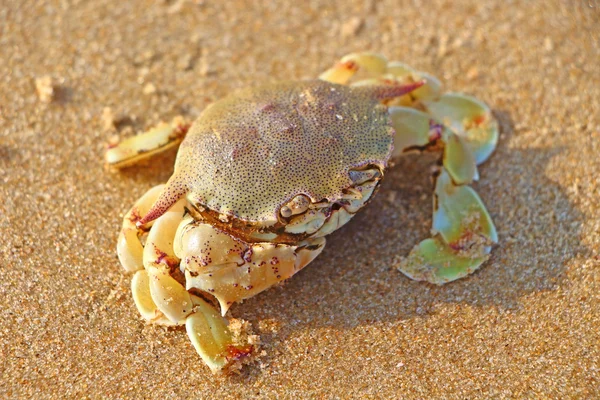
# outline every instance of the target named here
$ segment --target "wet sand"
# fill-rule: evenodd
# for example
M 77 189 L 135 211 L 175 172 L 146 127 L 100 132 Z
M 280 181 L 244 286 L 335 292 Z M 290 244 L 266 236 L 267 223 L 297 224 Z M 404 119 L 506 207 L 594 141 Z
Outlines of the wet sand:
M 0 289 L 0 398 L 355 398 L 592 398 L 600 396 L 600 160 L 600 4 L 584 1 L 511 2 L 451 1 L 222 2 L 202 1 L 7 1 L 0 6 Z M 490 104 L 503 129 L 497 150 L 480 169 L 481 179 L 475 186 L 495 220 L 501 240 L 488 263 L 471 277 L 442 287 L 411 281 L 392 268 L 396 256 L 407 254 L 414 244 L 427 236 L 431 221 L 430 158 L 407 157 L 388 174 L 374 202 L 345 227 L 331 236 L 321 257 L 281 288 L 272 289 L 231 309 L 232 315 L 251 321 L 262 338 L 267 356 L 237 377 L 212 376 L 190 344 L 184 330 L 145 325 L 137 313 L 129 292 L 130 276 L 124 273 L 114 252 L 122 215 L 143 192 L 170 177 L 175 152 L 157 157 L 147 165 L 112 174 L 102 167 L 105 144 L 115 132 L 105 130 L 104 108 L 109 107 L 120 121 L 117 133 L 121 138 L 179 114 L 193 119 L 208 104 L 236 88 L 260 82 L 314 77 L 346 52 L 372 50 L 438 76 L 447 89 L 469 93 Z M 36 79 L 50 75 L 55 89 L 48 104 L 36 94 Z

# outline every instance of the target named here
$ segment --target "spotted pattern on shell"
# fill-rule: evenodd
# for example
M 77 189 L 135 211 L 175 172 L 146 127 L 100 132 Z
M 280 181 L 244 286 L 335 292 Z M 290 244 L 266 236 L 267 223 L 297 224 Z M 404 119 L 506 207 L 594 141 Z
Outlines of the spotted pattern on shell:
M 164 199 L 168 201 L 187 193 L 190 201 L 217 212 L 252 222 L 276 222 L 279 208 L 298 194 L 306 194 L 313 202 L 339 200 L 343 190 L 352 185 L 348 171 L 367 165 L 385 166 L 391 154 L 394 130 L 390 127 L 386 107 L 380 105 L 372 93 L 322 81 L 281 83 L 238 91 L 208 107 L 192 126 L 179 151 L 173 177 L 169 181 Z

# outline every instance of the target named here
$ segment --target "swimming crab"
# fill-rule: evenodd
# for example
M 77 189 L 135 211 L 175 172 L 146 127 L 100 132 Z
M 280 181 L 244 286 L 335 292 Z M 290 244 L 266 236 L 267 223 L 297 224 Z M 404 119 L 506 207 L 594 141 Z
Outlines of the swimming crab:
M 391 160 L 409 151 L 439 151 L 441 155 L 435 174 L 432 237 L 421 241 L 398 266 L 399 271 L 413 279 L 442 284 L 469 275 L 487 259 L 498 234 L 483 203 L 469 184 L 478 178 L 477 165 L 488 159 L 498 139 L 498 125 L 488 106 L 467 95 L 452 93 L 442 94 L 438 79 L 373 53 L 356 53 L 347 55 L 315 80 L 277 83 L 238 91 L 208 106 L 191 126 L 178 119 L 126 140 L 107 150 L 106 163 L 119 169 L 180 143 L 173 174 L 166 184 L 152 188 L 138 200 L 124 218 L 117 246 L 118 258 L 126 270 L 134 273 L 131 283 L 133 299 L 142 317 L 148 322 L 165 326 L 184 325 L 197 352 L 212 371 L 230 370 L 251 359 L 257 350 L 257 338 L 244 332 L 239 321 L 231 323 L 224 317 L 232 304 L 251 297 L 291 277 L 318 256 L 325 246 L 326 236 L 348 222 L 375 194 Z

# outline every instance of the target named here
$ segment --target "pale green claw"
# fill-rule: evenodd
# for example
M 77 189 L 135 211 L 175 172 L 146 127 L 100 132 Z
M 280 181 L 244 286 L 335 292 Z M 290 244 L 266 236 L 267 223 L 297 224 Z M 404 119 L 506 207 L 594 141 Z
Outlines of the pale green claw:
M 436 182 L 434 202 L 434 209 L 432 229 L 434 234 L 439 233 L 446 243 L 453 249 L 459 252 L 475 253 L 489 250 L 489 245 L 498 241 L 497 232 L 490 216 L 480 198 L 474 190 L 468 186 L 455 186 L 447 173 L 443 169 Z
M 463 94 L 453 93 L 443 94 L 437 101 L 429 101 L 425 102 L 426 109 L 434 118 L 442 123 L 455 133 L 464 139 L 474 155 L 477 166 L 485 161 L 491 154 L 497 145 L 499 128 L 498 124 L 487 105 L 472 97 Z
M 423 241 L 413 248 L 410 254 L 402 260 L 397 269 L 410 278 L 415 280 L 428 282 L 439 285 L 459 279 L 473 273 L 481 264 L 487 260 L 489 256 L 487 254 L 479 257 L 461 257 L 445 243 L 441 240 L 437 238 L 430 238 Z
M 476 164 L 474 156 L 472 152 L 469 148 L 464 139 L 448 130 L 444 129 L 443 139 L 444 143 L 443 164 L 448 173 L 456 185 L 461 185 L 470 184 L 474 179 L 476 175 Z
M 423 241 L 413 248 L 409 256 L 402 260 L 398 267 L 401 272 L 415 280 L 423 280 L 436 284 L 442 284 L 462 278 L 472 273 L 488 259 L 492 244 L 498 241 L 497 233 L 492 221 L 480 198 L 473 189 L 467 186 L 455 186 L 446 170 L 442 171 L 436 182 L 432 231 L 436 237 Z
M 430 138 L 429 134 L 431 117 L 425 113 L 412 108 L 406 107 L 393 106 L 388 109 L 392 124 L 397 133 L 394 140 L 394 152 L 393 156 L 397 156 L 412 147 L 422 147 L 426 145 L 430 142 Z

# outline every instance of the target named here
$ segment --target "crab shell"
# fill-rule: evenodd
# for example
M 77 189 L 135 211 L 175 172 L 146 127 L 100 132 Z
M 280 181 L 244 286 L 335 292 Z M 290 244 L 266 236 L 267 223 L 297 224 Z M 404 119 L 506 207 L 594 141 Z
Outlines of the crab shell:
M 401 95 L 421 85 L 350 87 L 317 80 L 302 82 L 288 82 L 237 91 L 208 107 L 191 127 L 178 152 L 174 173 L 150 210 L 139 222 L 138 226 L 148 223 L 161 215 L 183 196 L 204 216 L 215 222 L 227 222 L 230 228 L 243 235 L 250 229 L 272 230 L 286 224 L 281 215 L 281 208 L 299 195 L 305 196 L 313 203 L 334 204 L 342 199 L 347 189 L 355 183 L 351 177 L 352 172 L 372 168 L 383 172 L 392 153 L 394 136 L 386 106 L 380 104 L 380 100 Z

